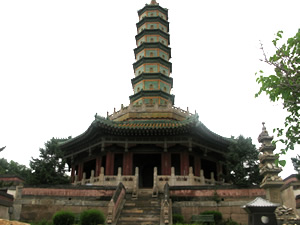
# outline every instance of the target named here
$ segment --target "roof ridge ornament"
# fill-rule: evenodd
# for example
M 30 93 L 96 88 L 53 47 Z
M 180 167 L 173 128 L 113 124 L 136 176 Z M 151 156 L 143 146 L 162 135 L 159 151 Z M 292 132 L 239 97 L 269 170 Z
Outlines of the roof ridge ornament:
M 151 0 L 150 6 L 151 5 L 157 5 L 159 4 L 155 1 L 157 0 Z

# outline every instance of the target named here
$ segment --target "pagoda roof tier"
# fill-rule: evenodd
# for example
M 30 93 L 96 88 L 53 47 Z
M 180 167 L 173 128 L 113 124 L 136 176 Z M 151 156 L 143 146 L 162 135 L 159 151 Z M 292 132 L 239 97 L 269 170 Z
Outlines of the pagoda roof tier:
M 156 17 L 145 17 L 137 23 L 136 24 L 137 28 L 138 28 L 144 24 L 144 23 L 149 22 L 158 22 L 167 27 L 167 32 L 169 32 L 169 22 L 158 16 Z
M 183 135 L 192 135 L 195 143 L 206 143 L 206 145 L 215 148 L 220 149 L 219 151 L 224 153 L 230 143 L 229 139 L 219 136 L 211 131 L 202 123 L 198 119 L 198 115 L 196 114 L 186 118 L 184 121 L 164 120 L 146 120 L 124 121 L 113 121 L 106 118 L 95 115 L 95 119 L 86 131 L 82 134 L 76 137 L 60 143 L 60 146 L 65 156 L 68 155 L 73 154 L 82 149 L 91 147 L 90 143 L 97 143 L 95 146 L 100 144 L 103 140 L 105 143 L 105 137 L 111 137 L 111 136 L 128 138 L 136 138 L 145 136 L 149 137 L 153 136 L 158 137 L 166 136 L 164 137 Z
M 170 44 L 170 35 L 159 29 L 144 29 L 142 32 L 138 33 L 135 37 L 136 41 L 137 41 L 141 38 L 146 35 L 159 35 L 164 38 L 168 40 L 168 44 Z
M 138 10 L 138 15 L 140 16 L 145 12 L 148 10 L 158 10 L 163 13 L 167 16 L 167 20 L 168 18 L 168 9 L 164 8 L 160 7 L 162 6 L 156 5 L 146 4 L 143 9 Z
M 142 57 L 141 59 L 134 63 L 133 62 L 133 66 L 134 70 L 140 66 L 147 63 L 159 63 L 169 68 L 171 73 L 172 73 L 172 63 L 165 60 L 160 57 Z
M 131 102 L 135 101 L 143 97 L 161 97 L 166 99 L 171 100 L 173 106 L 174 104 L 174 100 L 175 96 L 167 93 L 163 91 L 159 90 L 142 90 L 137 93 L 133 95 L 129 96 Z
M 169 54 L 169 58 L 171 58 L 171 48 L 159 42 L 145 42 L 141 44 L 141 45 L 134 49 L 134 54 L 136 55 L 141 51 L 148 48 L 158 48 L 168 53 Z
M 132 85 L 133 85 L 140 82 L 144 80 L 148 80 L 149 78 L 149 80 L 158 79 L 170 84 L 172 89 L 173 87 L 173 78 L 171 77 L 169 77 L 161 73 L 141 73 L 143 74 L 139 75 L 136 77 L 132 79 L 131 80 Z

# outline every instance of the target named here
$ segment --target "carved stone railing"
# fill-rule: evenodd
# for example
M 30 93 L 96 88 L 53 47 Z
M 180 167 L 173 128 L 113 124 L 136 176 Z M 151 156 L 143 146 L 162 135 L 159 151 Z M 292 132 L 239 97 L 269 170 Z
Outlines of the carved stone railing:
M 170 198 L 169 184 L 167 183 L 165 183 L 164 188 L 164 192 L 163 190 L 164 196 L 161 202 L 161 223 L 159 224 L 165 224 L 172 225 L 172 202 Z
M 108 212 L 106 222 L 106 224 L 116 224 L 117 221 L 121 211 L 125 202 L 126 189 L 122 183 L 119 183 L 119 184 L 113 196 L 108 205 Z
M 211 174 L 211 178 L 209 179 L 205 178 L 203 170 L 200 171 L 200 176 L 196 176 L 193 174 L 193 170 L 191 166 L 189 169 L 189 174 L 185 176 L 177 175 L 175 175 L 175 170 L 173 166 L 171 169 L 171 176 L 165 175 L 158 175 L 154 181 L 154 185 L 155 183 L 159 191 L 162 192 L 165 184 L 166 183 L 168 182 L 170 186 L 190 186 L 211 185 L 221 185 L 225 184 L 224 181 L 216 181 L 214 177 L 214 173 L 212 171 Z
M 82 179 L 79 182 L 76 174 L 73 184 L 74 185 L 91 185 L 112 186 L 117 186 L 121 181 L 125 187 L 127 191 L 133 191 L 134 186 L 138 186 L 138 174 L 133 176 L 134 175 L 122 175 L 122 170 L 119 166 L 118 170 L 118 174 L 116 175 L 105 175 L 104 173 L 104 169 L 105 168 L 101 167 L 99 176 L 94 177 L 94 170 L 91 171 L 91 175 L 90 178 L 86 179 L 86 173 L 83 173 Z
M 157 175 L 157 169 L 155 166 L 153 173 L 153 191 L 152 196 L 157 197 L 159 192 L 162 192 L 164 187 L 165 183 L 167 183 L 171 186 L 190 186 L 213 185 L 225 185 L 224 181 L 216 181 L 214 177 L 214 173 L 212 171 L 209 179 L 204 177 L 204 173 L 202 169 L 200 172 L 200 176 L 194 176 L 192 167 L 189 168 L 189 173 L 184 176 L 179 175 L 175 175 L 175 170 L 173 166 L 171 169 L 171 175 Z M 135 169 L 135 175 L 122 175 L 122 169 L 118 168 L 118 175 L 105 175 L 103 166 L 101 168 L 99 176 L 94 176 L 94 170 L 91 171 L 91 175 L 87 180 L 84 172 L 82 178 L 79 182 L 77 175 L 75 177 L 73 185 L 90 185 L 113 186 L 117 186 L 121 181 L 128 192 L 132 192 L 132 197 L 136 199 L 138 195 L 139 183 L 139 169 L 137 166 Z
M 189 111 L 188 107 L 187 110 L 184 110 L 178 107 L 172 106 L 172 104 L 164 105 L 152 104 L 154 105 L 141 104 L 143 105 L 134 105 L 130 104 L 129 106 L 125 107 L 122 104 L 120 110 L 116 111 L 116 109 L 113 110 L 115 111 L 111 114 L 107 113 L 107 117 L 111 120 L 117 119 L 118 118 L 128 113 L 135 112 L 142 112 L 146 111 L 151 112 L 151 111 L 156 112 L 154 111 L 167 112 L 172 112 L 181 116 L 186 117 L 192 116 L 193 114 L 189 112 Z

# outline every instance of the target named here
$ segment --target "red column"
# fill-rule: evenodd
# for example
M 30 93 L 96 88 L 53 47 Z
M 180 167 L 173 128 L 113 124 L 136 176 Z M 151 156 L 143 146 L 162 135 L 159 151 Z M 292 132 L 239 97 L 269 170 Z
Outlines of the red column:
M 166 152 L 162 153 L 161 157 L 161 161 L 162 175 L 171 175 L 171 154 L 169 152 Z
M 79 163 L 78 168 L 78 181 L 80 181 L 82 179 L 83 175 L 83 163 Z
M 72 165 L 71 172 L 71 183 L 73 183 L 75 178 L 74 179 L 75 171 L 75 167 L 76 166 Z
M 221 163 L 219 162 L 216 163 L 217 169 L 217 180 L 220 181 L 221 177 L 221 176 L 223 173 L 223 168 Z
M 132 165 L 133 167 L 132 163 L 133 165 L 132 158 L 133 160 L 132 153 L 130 152 L 125 152 L 123 158 L 123 175 L 132 175 Z
M 102 157 L 101 156 L 97 156 L 96 161 L 96 170 L 95 168 L 96 172 L 95 170 L 95 176 L 99 176 L 100 174 L 101 165 L 102 161 Z
M 181 175 L 188 175 L 189 171 L 189 156 L 188 152 L 184 151 L 186 152 L 182 152 L 181 155 Z
M 198 156 L 195 156 L 195 161 L 194 166 L 195 164 L 194 172 L 195 176 L 200 176 L 201 165 L 201 161 L 200 156 L 196 155 Z
M 114 163 L 114 153 L 110 152 L 107 152 L 106 160 L 106 164 L 105 175 L 113 175 Z

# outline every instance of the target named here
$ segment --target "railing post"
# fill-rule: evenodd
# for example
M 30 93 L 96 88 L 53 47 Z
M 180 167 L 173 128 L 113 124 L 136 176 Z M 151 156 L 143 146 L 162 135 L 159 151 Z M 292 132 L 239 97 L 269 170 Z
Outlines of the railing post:
M 154 167 L 153 180 L 153 188 L 152 197 L 158 197 L 158 193 L 157 180 L 157 167 Z
M 176 178 L 175 175 L 175 168 L 173 167 L 171 167 L 171 175 L 170 182 L 171 180 L 170 185 L 173 186 L 175 185 Z
M 138 193 L 139 177 L 139 168 L 137 167 L 136 166 L 135 171 L 134 183 L 133 185 L 132 198 L 136 198 L 138 197 Z
M 122 168 L 120 167 L 118 167 L 117 181 L 117 185 L 118 184 L 121 182 L 122 172 Z
M 194 185 L 194 179 L 193 168 L 191 167 L 189 167 L 189 174 L 188 181 L 188 185 Z
M 104 167 L 101 167 L 100 170 L 99 181 L 100 185 L 104 185 Z
M 91 170 L 91 172 L 90 183 L 94 183 L 94 174 L 95 174 L 94 170 Z
M 204 172 L 201 168 L 200 173 L 200 183 L 201 185 L 205 185 L 205 181 Z
M 83 176 L 81 181 L 81 185 L 85 185 L 86 175 L 85 171 L 83 174 Z

